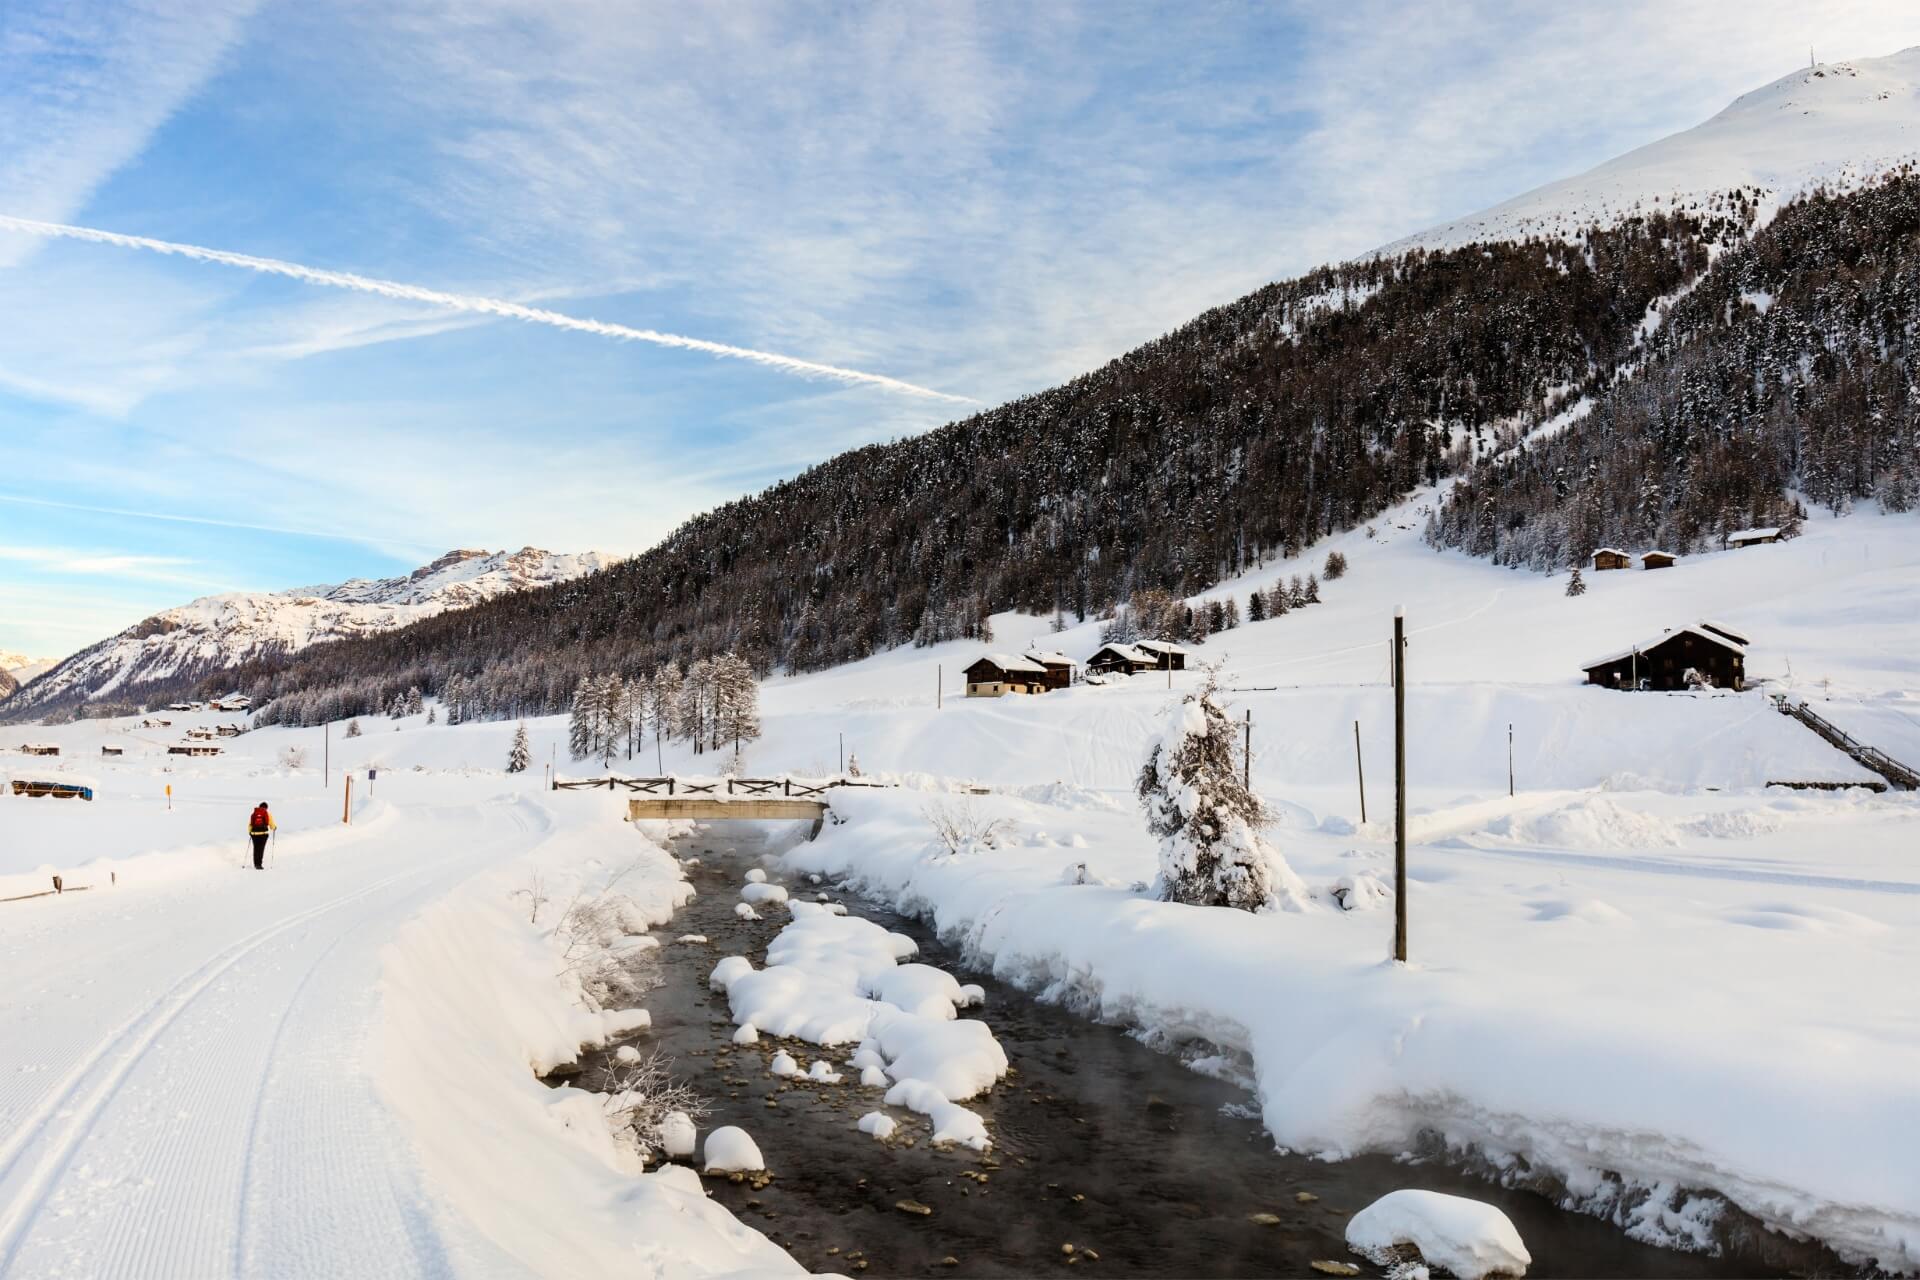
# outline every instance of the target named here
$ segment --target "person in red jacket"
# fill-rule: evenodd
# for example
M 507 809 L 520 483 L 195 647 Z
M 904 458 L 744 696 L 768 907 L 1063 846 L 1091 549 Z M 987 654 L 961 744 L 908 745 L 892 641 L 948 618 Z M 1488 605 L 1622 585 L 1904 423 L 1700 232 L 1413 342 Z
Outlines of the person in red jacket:
M 263 800 L 256 806 L 249 818 L 248 829 L 252 842 L 254 869 L 264 869 L 264 855 L 269 837 L 277 829 L 277 825 L 269 811 L 267 802 Z

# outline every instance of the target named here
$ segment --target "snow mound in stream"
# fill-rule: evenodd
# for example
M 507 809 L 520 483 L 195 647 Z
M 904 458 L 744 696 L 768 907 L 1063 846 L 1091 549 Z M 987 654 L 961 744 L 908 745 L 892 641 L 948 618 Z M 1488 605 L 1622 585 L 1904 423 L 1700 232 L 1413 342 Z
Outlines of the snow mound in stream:
M 1523 1277 L 1532 1260 L 1518 1232 L 1504 1213 L 1490 1205 L 1470 1199 L 1425 1190 L 1401 1189 L 1379 1199 L 1349 1220 L 1345 1237 L 1349 1246 L 1380 1266 L 1396 1262 L 1400 1245 L 1416 1246 L 1426 1264 L 1464 1280 L 1478 1280 L 1491 1276 Z
M 738 1172 L 757 1172 L 765 1169 L 764 1159 L 754 1140 L 741 1127 L 725 1126 L 709 1132 L 705 1144 L 705 1171 L 711 1173 Z

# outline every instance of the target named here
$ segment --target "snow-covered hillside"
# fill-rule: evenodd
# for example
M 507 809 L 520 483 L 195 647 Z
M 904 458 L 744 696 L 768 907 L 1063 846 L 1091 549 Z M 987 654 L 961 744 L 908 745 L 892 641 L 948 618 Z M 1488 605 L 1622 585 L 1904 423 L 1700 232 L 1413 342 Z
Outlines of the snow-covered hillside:
M 229 593 L 205 597 L 153 616 L 59 663 L 0 705 L 0 718 L 29 719 L 49 708 L 158 682 L 192 679 L 266 655 L 296 651 L 318 642 L 388 630 L 446 610 L 469 606 L 506 593 L 571 579 L 604 567 L 611 560 L 597 553 L 561 554 L 528 547 L 515 552 L 453 551 L 403 577 L 368 579 L 268 593 Z
M 1551 183 L 1485 210 L 1386 246 L 1381 253 L 1392 254 L 1415 248 L 1447 249 L 1478 241 L 1574 237 L 1589 225 L 1610 225 L 1639 212 L 1669 211 L 1690 206 L 1733 213 L 1732 193 L 1742 193 L 1763 223 L 1782 202 L 1816 187 L 1845 188 L 1920 158 L 1920 46 L 1887 56 L 1815 65 L 1746 94 L 1703 124 L 1623 154 L 1583 174 Z

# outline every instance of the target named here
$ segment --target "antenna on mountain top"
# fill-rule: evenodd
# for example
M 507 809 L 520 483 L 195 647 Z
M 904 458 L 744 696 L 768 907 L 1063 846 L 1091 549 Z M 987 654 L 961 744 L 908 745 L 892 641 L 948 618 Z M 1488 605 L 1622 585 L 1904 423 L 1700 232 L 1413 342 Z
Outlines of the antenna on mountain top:
M 1810 70 L 1817 68 L 1817 63 L 1814 56 L 1814 48 L 1810 43 L 1809 50 L 1809 60 Z

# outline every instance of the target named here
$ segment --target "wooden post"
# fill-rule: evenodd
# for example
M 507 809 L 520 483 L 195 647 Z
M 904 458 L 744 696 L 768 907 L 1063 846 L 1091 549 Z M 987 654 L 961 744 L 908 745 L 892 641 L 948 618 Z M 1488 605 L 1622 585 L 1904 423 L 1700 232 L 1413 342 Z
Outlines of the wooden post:
M 936 664 L 936 709 L 943 709 L 943 664 Z
M 1250 791 L 1251 733 L 1251 708 L 1245 711 L 1245 742 L 1243 754 L 1243 785 Z
M 1354 735 L 1356 755 L 1356 765 L 1359 795 L 1361 820 L 1363 825 L 1367 823 L 1366 808 L 1366 801 L 1364 785 L 1364 769 L 1361 749 L 1360 722 L 1356 719 L 1354 723 Z
M 1514 734 L 1513 725 L 1510 721 L 1508 739 L 1509 791 L 1510 799 L 1515 795 L 1514 778 L 1513 747 Z
M 351 810 L 351 789 L 352 779 L 351 774 L 346 774 L 345 781 L 342 824 L 350 824 Z
M 1404 608 L 1396 609 L 1393 638 L 1395 658 L 1393 666 L 1395 721 L 1395 911 L 1394 960 L 1406 963 L 1408 950 L 1406 844 L 1406 784 L 1405 665 Z
M 840 775 L 844 776 L 845 772 L 845 761 L 844 732 L 838 734 L 840 767 L 839 766 Z
M 323 789 L 330 789 L 330 722 L 323 722 Z

